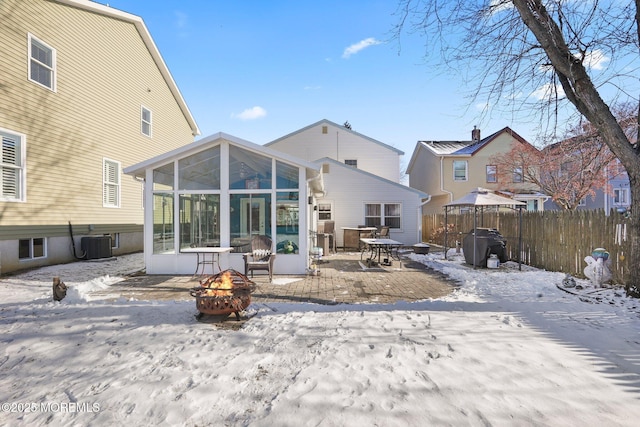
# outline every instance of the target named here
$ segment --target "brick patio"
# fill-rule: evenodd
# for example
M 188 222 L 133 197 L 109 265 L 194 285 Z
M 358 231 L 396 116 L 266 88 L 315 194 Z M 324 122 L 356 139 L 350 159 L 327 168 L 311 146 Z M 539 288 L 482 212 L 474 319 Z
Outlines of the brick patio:
M 269 283 L 268 276 L 257 271 L 253 279 L 257 286 L 251 301 L 260 303 L 275 302 L 332 304 L 347 303 L 393 303 L 399 301 L 413 301 L 446 296 L 454 290 L 454 283 L 441 274 L 408 259 L 394 260 L 391 266 L 365 269 L 360 261 L 360 253 L 352 252 L 340 252 L 325 257 L 319 265 L 320 275 L 313 276 L 274 275 L 273 283 Z M 199 279 L 188 276 L 136 275 L 111 286 L 106 294 L 141 300 L 191 300 L 189 289 L 199 285 Z

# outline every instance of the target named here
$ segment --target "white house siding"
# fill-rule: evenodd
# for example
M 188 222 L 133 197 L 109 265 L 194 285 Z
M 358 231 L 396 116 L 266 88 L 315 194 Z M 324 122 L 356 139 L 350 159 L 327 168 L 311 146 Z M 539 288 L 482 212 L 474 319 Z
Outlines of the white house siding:
M 67 223 L 72 222 L 77 237 L 90 234 L 120 233 L 121 247 L 115 254 L 142 250 L 142 184 L 121 174 L 120 208 L 104 208 L 102 200 L 102 179 L 103 159 L 117 161 L 123 167 L 193 141 L 194 126 L 190 113 L 180 106 L 160 69 L 165 65 L 156 63 L 135 24 L 125 19 L 119 19 L 54 1 L 42 0 L 3 0 L 0 4 L 0 40 L 3 95 L 0 99 L 0 128 L 25 134 L 27 146 L 26 203 L 0 202 L 2 214 L 0 230 L 2 272 L 72 259 Z M 56 92 L 51 91 L 28 80 L 28 33 L 56 50 Z M 7 241 L 11 227 L 21 227 L 26 231 L 17 238 L 44 237 L 49 238 L 47 258 L 26 262 L 17 260 L 17 240 Z M 153 112 L 152 138 L 142 135 L 140 129 L 141 104 Z
M 323 120 L 265 145 L 307 161 L 313 161 L 326 157 L 337 160 L 342 163 L 346 160 L 357 160 L 357 168 L 374 174 L 391 181 L 400 182 L 400 157 L 403 153 L 401 151 L 327 120 Z M 326 133 L 323 133 L 323 127 L 326 127 Z
M 338 247 L 343 247 L 343 234 L 342 227 L 356 227 L 365 223 L 365 203 L 400 203 L 402 207 L 402 228 L 398 230 L 392 229 L 390 233 L 391 238 L 407 245 L 412 245 L 420 241 L 419 233 L 421 218 L 419 210 L 422 198 L 427 198 L 426 194 L 402 185 L 344 165 L 329 159 L 322 159 L 315 162 L 328 165 L 328 172 L 324 167 L 323 178 L 326 195 L 318 200 L 318 203 L 329 202 L 333 203 L 333 210 L 336 232 L 336 242 Z

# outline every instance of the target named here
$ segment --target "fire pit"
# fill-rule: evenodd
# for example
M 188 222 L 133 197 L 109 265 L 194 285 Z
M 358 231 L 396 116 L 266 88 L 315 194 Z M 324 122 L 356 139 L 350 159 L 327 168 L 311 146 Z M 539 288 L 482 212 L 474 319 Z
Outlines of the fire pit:
M 237 320 L 240 320 L 240 312 L 246 309 L 251 304 L 251 294 L 255 289 L 255 283 L 244 275 L 232 269 L 228 269 L 217 274 L 202 280 L 199 287 L 191 288 L 190 295 L 196 298 L 196 306 L 200 314 L 196 316 L 199 320 L 204 314 L 215 315 L 228 315 L 235 312 Z

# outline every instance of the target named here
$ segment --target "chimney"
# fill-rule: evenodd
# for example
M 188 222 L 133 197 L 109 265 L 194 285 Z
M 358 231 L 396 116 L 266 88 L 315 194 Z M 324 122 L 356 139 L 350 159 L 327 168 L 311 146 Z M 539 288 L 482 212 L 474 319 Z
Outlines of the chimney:
M 475 125 L 474 128 L 472 131 L 472 142 L 475 143 L 479 142 L 480 140 L 480 129 L 477 129 Z

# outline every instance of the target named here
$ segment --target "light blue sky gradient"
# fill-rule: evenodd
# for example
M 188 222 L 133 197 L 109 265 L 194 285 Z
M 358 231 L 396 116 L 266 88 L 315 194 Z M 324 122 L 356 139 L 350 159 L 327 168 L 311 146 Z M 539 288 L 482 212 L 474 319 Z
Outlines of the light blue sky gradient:
M 397 4 L 395 0 L 315 1 L 298 0 L 240 1 L 195 0 L 171 1 L 143 0 L 109 0 L 110 6 L 142 17 L 201 129 L 202 137 L 221 131 L 261 145 L 323 119 L 341 124 L 348 120 L 354 130 L 404 151 L 406 166 L 418 140 L 470 140 L 472 127 L 478 125 L 484 137 L 508 125 L 531 143 L 536 143 L 536 124 L 527 120 L 517 121 L 512 114 L 495 112 L 482 116 L 480 109 L 465 97 L 474 87 L 462 85 L 462 77 L 468 70 L 444 73 L 425 62 L 425 38 L 405 32 L 399 41 L 391 39 L 399 18 L 395 15 Z

